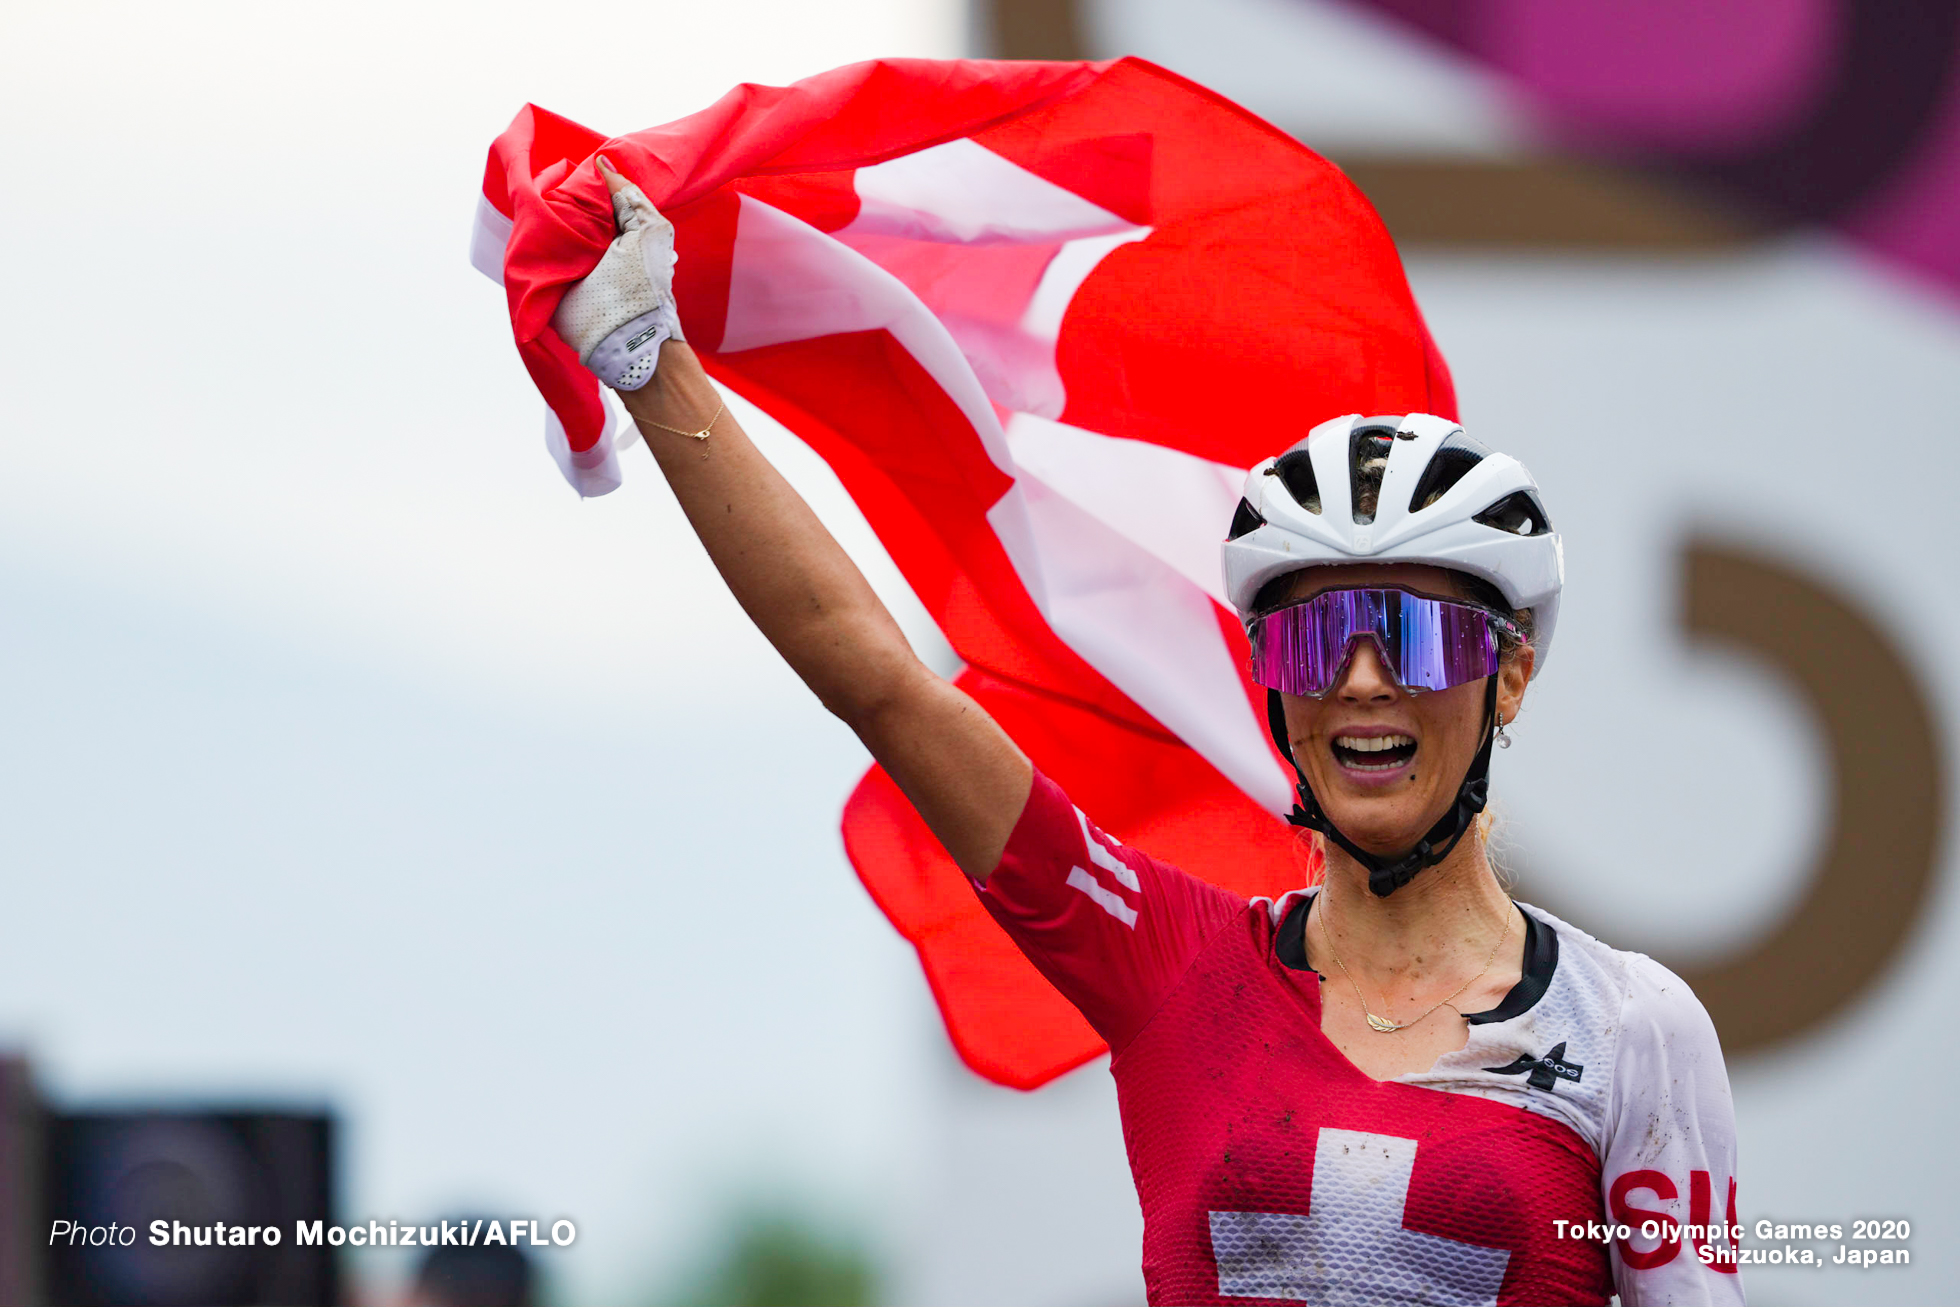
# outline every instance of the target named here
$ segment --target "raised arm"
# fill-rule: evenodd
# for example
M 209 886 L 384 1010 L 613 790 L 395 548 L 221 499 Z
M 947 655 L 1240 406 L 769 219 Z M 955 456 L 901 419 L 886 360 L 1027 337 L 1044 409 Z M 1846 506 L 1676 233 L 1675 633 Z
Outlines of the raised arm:
M 829 710 L 849 725 L 905 794 L 963 872 L 982 880 L 998 862 L 1031 789 L 1032 766 L 1008 736 L 973 700 L 924 666 L 858 569 L 798 494 L 749 441 L 686 343 L 670 339 L 661 346 L 656 371 L 640 389 L 619 392 L 708 554 L 747 615 Z M 705 440 L 682 434 L 706 427 Z
M 995 867 L 1030 791 L 1032 771 L 1027 758 L 976 702 L 925 667 L 861 573 L 800 496 L 760 453 L 725 408 L 713 384 L 687 344 L 669 339 L 650 382 L 621 396 L 706 550 L 746 614 L 828 709 L 851 727 L 912 803 L 961 869 L 978 880 Z M 714 417 L 706 440 L 675 433 L 702 429 Z

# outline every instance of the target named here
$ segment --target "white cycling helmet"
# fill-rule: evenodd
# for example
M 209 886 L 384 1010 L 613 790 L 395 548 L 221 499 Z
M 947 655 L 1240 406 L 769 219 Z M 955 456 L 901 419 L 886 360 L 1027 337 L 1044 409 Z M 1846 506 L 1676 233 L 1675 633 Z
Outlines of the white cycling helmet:
M 1457 423 L 1431 414 L 1383 417 L 1344 416 L 1321 424 L 1285 453 L 1252 467 L 1222 553 L 1227 596 L 1250 630 L 1261 591 L 1273 580 L 1312 566 L 1366 561 L 1433 565 L 1462 572 L 1495 588 L 1512 612 L 1529 612 L 1535 671 L 1542 668 L 1556 621 L 1563 571 L 1562 546 L 1538 497 L 1536 484 L 1518 461 L 1468 438 Z M 1495 677 L 1487 679 L 1483 741 L 1458 787 L 1456 800 L 1411 849 L 1383 856 L 1364 849 L 1336 827 L 1320 805 L 1289 743 L 1279 692 L 1268 691 L 1268 723 L 1277 751 L 1295 768 L 1299 801 L 1288 821 L 1323 833 L 1368 869 L 1370 891 L 1384 897 L 1448 856 L 1486 805 L 1497 688 Z M 1363 482 L 1374 488 L 1372 513 L 1364 510 Z
M 1320 424 L 1284 454 L 1252 467 L 1222 555 L 1227 596 L 1244 620 L 1251 620 L 1256 597 L 1271 580 L 1309 566 L 1363 561 L 1428 564 L 1456 570 L 1493 584 L 1513 611 L 1530 611 L 1536 671 L 1543 668 L 1556 621 L 1563 571 L 1562 544 L 1539 500 L 1537 485 L 1522 464 L 1467 437 L 1457 423 L 1424 413 L 1382 417 L 1347 415 Z M 1362 465 L 1386 456 L 1373 516 L 1355 509 L 1355 487 Z

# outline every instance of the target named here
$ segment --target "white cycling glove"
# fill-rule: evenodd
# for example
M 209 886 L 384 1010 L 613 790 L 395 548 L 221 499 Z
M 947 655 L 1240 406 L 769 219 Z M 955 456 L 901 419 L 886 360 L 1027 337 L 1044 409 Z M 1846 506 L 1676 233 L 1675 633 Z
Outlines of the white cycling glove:
M 606 384 L 618 390 L 638 390 L 654 375 L 663 341 L 684 339 L 671 289 L 676 258 L 673 227 L 637 186 L 629 183 L 611 196 L 620 233 L 591 273 L 568 289 L 552 319 L 553 328 L 577 353 L 581 363 Z

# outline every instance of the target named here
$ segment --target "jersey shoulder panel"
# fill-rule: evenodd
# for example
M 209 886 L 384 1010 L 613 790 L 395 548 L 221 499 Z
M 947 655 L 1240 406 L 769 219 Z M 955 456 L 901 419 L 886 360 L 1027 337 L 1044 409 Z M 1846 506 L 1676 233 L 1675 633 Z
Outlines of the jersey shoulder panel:
M 1621 1030 L 1621 1059 L 1624 1077 L 1631 1084 L 1646 1078 L 1646 1072 L 1664 1066 L 1677 1087 L 1690 1078 L 1696 1081 L 1718 1078 L 1724 1099 L 1728 1093 L 1726 1070 L 1717 1032 L 1707 1010 L 1683 979 L 1659 962 L 1643 954 L 1626 953 L 1627 996 Z
M 1626 954 L 1628 990 L 1621 1022 L 1613 1112 L 1610 1117 L 1607 1159 L 1609 1176 L 1643 1168 L 1684 1172 L 1700 1171 L 1734 1177 L 1735 1137 L 1732 1094 L 1718 1034 L 1706 1009 L 1683 980 L 1661 964 L 1642 954 Z
M 1730 1093 L 1719 1038 L 1706 1009 L 1684 980 L 1649 955 L 1611 947 L 1578 928 L 1533 908 L 1541 920 L 1555 924 L 1578 966 L 1573 971 L 1593 972 L 1602 1007 L 1609 994 L 1617 994 L 1617 1012 L 1611 1024 L 1613 1039 L 1611 1093 L 1603 1123 L 1606 1133 L 1602 1155 L 1637 1124 L 1630 1116 L 1646 1105 L 1666 1100 L 1685 1108 L 1699 1103 L 1724 1111 L 1730 1110 Z M 1691 1124 L 1684 1113 L 1681 1125 Z
M 1646 954 L 1612 948 L 1576 928 L 1560 922 L 1575 948 L 1610 978 L 1621 994 L 1600 1145 L 1602 1200 L 1609 1220 L 1639 1231 L 1648 1220 L 1659 1222 L 1660 1235 L 1615 1239 L 1610 1247 L 1614 1279 L 1623 1304 L 1742 1303 L 1743 1289 L 1727 1228 L 1736 1221 L 1737 1161 L 1733 1102 L 1718 1034 L 1704 1006 L 1680 977 Z

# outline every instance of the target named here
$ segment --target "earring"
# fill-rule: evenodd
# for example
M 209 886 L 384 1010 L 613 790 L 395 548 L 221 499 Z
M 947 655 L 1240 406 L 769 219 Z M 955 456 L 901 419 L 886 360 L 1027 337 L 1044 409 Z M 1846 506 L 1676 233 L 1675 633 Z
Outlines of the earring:
M 1498 713 L 1494 741 L 1498 747 L 1508 749 L 1512 742 L 1506 731 L 1506 725 L 1502 716 Z

